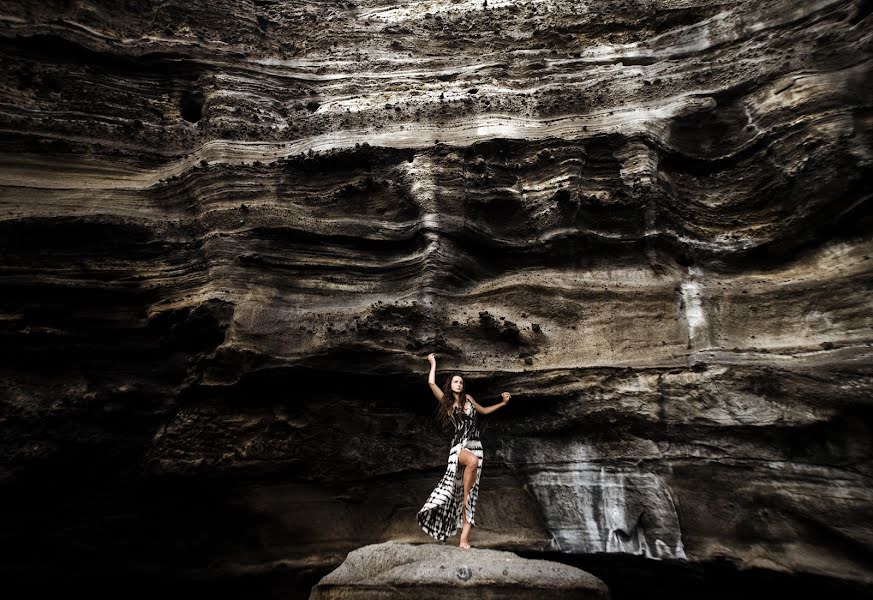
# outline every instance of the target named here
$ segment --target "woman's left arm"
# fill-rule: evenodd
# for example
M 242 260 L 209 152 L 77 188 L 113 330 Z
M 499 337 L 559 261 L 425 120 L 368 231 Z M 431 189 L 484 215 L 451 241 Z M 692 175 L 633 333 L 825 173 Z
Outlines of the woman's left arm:
M 501 408 L 507 404 L 511 395 L 507 392 L 502 392 L 502 400 L 500 403 L 486 407 L 481 406 L 474 400 L 472 396 L 468 395 L 467 396 L 478 413 L 483 414 L 489 414 Z

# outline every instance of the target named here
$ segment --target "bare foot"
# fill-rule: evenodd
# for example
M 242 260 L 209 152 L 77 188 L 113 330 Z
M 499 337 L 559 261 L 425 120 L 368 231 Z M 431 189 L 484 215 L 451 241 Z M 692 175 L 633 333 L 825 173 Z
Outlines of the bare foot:
M 468 550 L 470 549 L 470 545 L 468 539 L 469 534 L 471 526 L 467 518 L 466 511 L 467 506 L 465 501 L 463 508 L 463 526 L 459 546 L 461 549 Z

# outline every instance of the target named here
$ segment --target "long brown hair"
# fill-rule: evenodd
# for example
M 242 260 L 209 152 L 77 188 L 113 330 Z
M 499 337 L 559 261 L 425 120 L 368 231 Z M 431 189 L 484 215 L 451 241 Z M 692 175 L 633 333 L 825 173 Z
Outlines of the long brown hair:
M 455 376 L 460 377 L 462 382 L 460 394 L 459 395 L 462 400 L 462 407 L 465 398 L 466 390 L 464 378 L 462 374 L 458 373 L 452 373 L 447 378 L 442 389 L 443 395 L 443 399 L 438 403 L 437 414 L 437 421 L 444 428 L 449 429 L 453 424 L 453 413 L 455 401 L 454 393 L 451 388 L 451 382 Z

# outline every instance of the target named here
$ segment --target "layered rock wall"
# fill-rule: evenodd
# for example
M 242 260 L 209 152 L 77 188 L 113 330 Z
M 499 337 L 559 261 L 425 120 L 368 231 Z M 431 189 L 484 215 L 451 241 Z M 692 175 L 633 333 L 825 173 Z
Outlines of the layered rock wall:
M 458 368 L 480 404 L 512 391 L 511 405 L 487 419 L 478 544 L 576 557 L 600 552 L 709 565 L 712 561 L 871 585 L 873 282 L 870 2 L 841 0 L 749 2 L 677 0 L 578 2 L 189 2 L 144 0 L 127 2 L 1 2 L 0 291 L 2 462 L 5 546 L 18 549 L 7 570 L 40 572 L 47 560 L 79 573 L 121 563 L 143 572 L 226 573 L 334 567 L 354 547 L 385 540 L 428 542 L 413 519 L 445 465 L 448 437 L 434 426 L 425 355 L 438 353 L 441 379 Z

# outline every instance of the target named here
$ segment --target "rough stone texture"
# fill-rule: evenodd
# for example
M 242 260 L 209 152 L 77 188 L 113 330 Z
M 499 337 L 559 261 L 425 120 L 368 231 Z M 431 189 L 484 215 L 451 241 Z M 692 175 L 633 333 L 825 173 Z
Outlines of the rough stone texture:
M 312 590 L 310 600 L 377 599 L 409 598 L 419 600 L 454 598 L 557 599 L 608 599 L 610 595 L 606 585 L 596 577 L 577 568 L 552 561 L 525 559 L 510 552 L 472 548 L 468 551 L 442 544 L 411 545 L 393 542 L 365 546 L 351 552 L 340 566 L 322 579 Z
M 115 572 L 150 582 L 167 573 L 225 585 L 240 573 L 258 573 L 286 597 L 289 587 L 302 593 L 352 549 L 383 540 L 428 541 L 413 518 L 446 464 L 448 436 L 434 427 L 425 355 L 439 353 L 440 379 L 459 367 L 474 397 L 488 405 L 509 389 L 514 401 L 489 419 L 475 544 L 596 563 L 621 583 L 630 580 L 620 569 L 732 568 L 785 576 L 783 581 L 873 587 L 873 367 L 873 278 L 871 4 L 868 0 L 651 0 L 643 2 L 443 1 L 406 3 L 191 0 L 0 1 L 0 421 L 0 540 L 2 573 L 102 579 Z

